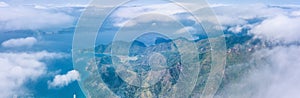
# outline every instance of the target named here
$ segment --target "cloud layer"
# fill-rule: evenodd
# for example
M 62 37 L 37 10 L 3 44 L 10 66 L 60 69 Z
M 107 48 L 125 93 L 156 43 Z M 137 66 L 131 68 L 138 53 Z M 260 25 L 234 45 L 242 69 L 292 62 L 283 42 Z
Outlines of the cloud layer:
M 8 7 L 10 5 L 4 2 L 0 2 L 0 7 Z
M 26 37 L 28 38 L 24 38 L 12 39 L 5 41 L 1 44 L 2 46 L 7 48 L 20 47 L 25 47 L 23 46 L 28 47 L 30 47 L 37 43 L 37 39 L 33 37 Z
M 3 31 L 22 30 L 47 30 L 58 29 L 64 27 L 72 26 L 74 19 L 73 17 L 66 14 L 60 12 L 43 9 L 37 9 L 24 6 L 19 7 L 15 7 L 9 6 L 7 7 L 0 7 L 0 14 L 1 12 L 0 21 L 0 30 Z
M 299 75 L 300 77 L 300 60 L 299 56 L 300 52 L 300 46 L 282 47 L 281 46 L 273 49 L 266 49 L 259 51 L 257 51 L 253 57 L 255 60 L 251 66 L 258 66 L 251 70 L 249 74 L 245 75 L 239 82 L 232 83 L 225 87 L 224 94 L 226 94 L 222 97 L 235 98 L 296 98 L 300 96 L 298 92 L 300 89 L 300 83 L 299 85 L 300 80 Z
M 41 52 L 29 53 L 0 53 L 0 67 L 1 65 L 0 72 L 0 97 L 3 98 L 7 98 L 12 97 L 13 94 L 17 94 L 27 92 L 23 89 L 23 84 L 28 80 L 35 80 L 46 72 L 46 64 L 41 61 L 51 59 L 63 57 L 63 55 L 55 53 L 51 53 L 44 51 Z
M 67 74 L 61 75 L 56 75 L 54 79 L 52 79 L 54 80 L 50 82 L 50 81 L 48 82 L 49 88 L 58 88 L 66 86 L 72 82 L 79 80 L 80 75 L 78 71 L 74 70 L 71 70 L 73 71 L 69 71 Z
M 112 15 L 114 22 L 114 26 L 119 27 L 129 27 L 134 26 L 140 23 L 145 23 L 153 21 L 158 21 L 165 22 L 172 21 L 172 18 L 175 19 L 180 19 L 176 17 L 175 14 L 186 12 L 187 11 L 183 9 L 177 5 L 176 5 L 172 3 L 163 2 L 163 3 L 140 5 L 136 4 L 132 4 L 130 3 L 125 6 L 121 6 L 119 9 L 115 10 L 115 11 Z M 161 17 L 155 17 L 154 13 L 155 14 L 169 15 L 169 18 L 161 19 Z M 148 15 L 141 18 L 135 19 L 133 19 L 141 15 Z M 124 24 L 129 23 L 126 25 Z M 151 15 L 152 13 L 152 17 Z M 171 19 L 169 19 L 170 17 Z
M 300 41 L 300 28 L 300 24 L 299 26 L 300 20 L 300 13 L 299 15 L 300 10 L 299 7 L 295 6 L 273 6 L 261 4 L 251 4 L 249 5 L 225 5 L 221 6 L 213 7 L 213 9 L 216 13 L 217 16 L 220 23 L 224 28 L 224 30 L 235 33 L 241 33 L 241 32 L 246 29 L 250 31 L 245 33 L 253 34 L 256 38 L 258 38 L 270 41 L 279 41 L 287 43 L 298 42 Z M 210 21 L 213 22 L 215 21 Z
M 291 42 L 300 41 L 300 17 L 291 17 L 283 15 L 279 15 L 274 17 L 273 17 L 265 20 L 260 24 L 254 27 L 251 32 L 257 36 L 258 37 L 263 38 L 269 40 L 278 40 L 287 42 Z

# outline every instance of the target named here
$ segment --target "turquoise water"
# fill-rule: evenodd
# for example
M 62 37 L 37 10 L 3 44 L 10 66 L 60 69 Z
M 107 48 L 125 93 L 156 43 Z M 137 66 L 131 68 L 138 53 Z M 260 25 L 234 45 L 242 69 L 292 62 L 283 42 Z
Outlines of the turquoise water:
M 84 98 L 84 96 L 77 82 L 73 82 L 69 84 L 69 85 L 62 88 L 54 89 L 48 89 L 48 83 L 47 85 L 48 80 L 52 80 L 54 78 L 51 76 L 48 76 L 38 79 L 38 81 L 34 82 L 27 83 L 28 88 L 32 90 L 33 90 L 33 94 L 38 98 L 72 98 L 74 93 L 77 95 L 77 98 Z M 69 56 L 69 58 L 60 59 L 51 61 L 52 62 L 48 62 L 48 70 L 49 72 L 53 72 L 59 70 L 61 70 L 61 73 L 64 74 L 71 70 L 73 70 L 72 64 L 72 60 Z
M 68 55 L 67 58 L 60 59 L 51 61 L 52 62 L 48 62 L 48 71 L 52 72 L 54 71 L 61 70 L 61 73 L 65 74 L 66 73 L 71 70 L 73 70 L 73 66 L 71 52 L 72 47 L 73 33 L 68 32 L 59 34 L 46 35 L 42 36 L 44 43 L 49 43 L 40 45 L 42 46 L 41 49 L 48 49 L 49 51 L 60 52 L 66 53 Z M 34 89 L 38 93 L 35 93 L 36 97 L 55 98 L 72 98 L 74 93 L 75 94 L 77 95 L 77 98 L 84 98 L 84 95 L 81 90 L 77 82 L 74 82 L 65 87 L 58 89 L 48 89 L 47 81 L 52 78 L 53 80 L 53 77 L 43 78 L 39 83 L 37 83 Z

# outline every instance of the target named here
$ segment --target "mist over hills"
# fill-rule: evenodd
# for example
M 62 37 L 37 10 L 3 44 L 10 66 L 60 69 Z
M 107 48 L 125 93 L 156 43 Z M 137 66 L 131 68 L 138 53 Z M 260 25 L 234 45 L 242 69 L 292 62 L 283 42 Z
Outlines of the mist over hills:
M 190 41 L 186 39 L 182 38 L 171 40 L 166 39 L 158 37 L 155 41 L 155 45 L 147 46 L 139 41 L 133 41 L 131 44 L 127 42 L 117 41 L 112 45 L 121 53 L 111 54 L 111 45 L 113 44 L 103 45 L 99 45 L 95 48 L 96 54 L 109 54 L 111 55 L 98 55 L 96 60 L 98 68 L 101 68 L 99 72 L 107 85 L 113 85 L 108 87 L 111 89 L 118 89 L 114 93 L 120 96 L 126 96 L 139 97 L 142 89 L 150 89 L 150 92 L 147 92 L 147 96 L 161 96 L 162 92 L 167 92 L 169 87 L 175 84 L 180 74 L 180 66 L 186 66 L 181 64 L 180 59 L 180 52 L 183 52 L 184 50 L 179 52 L 173 42 L 196 44 L 199 55 L 199 60 L 196 60 L 202 65 L 201 70 L 198 74 L 198 80 L 196 85 L 190 97 L 196 97 L 201 95 L 208 77 L 208 75 L 210 72 L 211 65 L 210 44 L 208 39 L 204 39 L 196 41 Z M 232 85 L 232 83 L 236 83 L 242 79 L 253 71 L 262 68 L 261 64 L 267 63 L 267 61 L 257 59 L 254 55 L 258 51 L 265 49 L 270 49 L 276 46 L 276 43 L 269 42 L 254 38 L 250 35 L 245 35 L 241 36 L 237 35 L 230 35 L 226 37 L 227 55 L 226 53 L 227 59 L 225 69 L 225 75 L 219 88 L 216 95 L 223 97 L 229 97 L 226 92 L 228 86 Z M 168 71 L 172 78 L 170 80 L 162 82 L 162 80 L 167 77 L 163 77 L 161 81 L 154 85 L 148 88 L 140 88 L 128 85 L 125 81 L 116 74 L 115 66 L 111 59 L 115 58 L 120 59 L 116 61 L 118 62 L 127 58 L 132 66 L 136 64 L 143 66 L 147 66 L 147 58 L 144 57 L 154 52 L 160 52 L 167 61 L 166 64 L 170 68 Z M 90 83 L 98 81 L 91 78 L 84 83 L 90 86 L 89 82 Z M 129 54 L 130 55 L 122 57 L 122 51 L 129 51 Z M 123 48 L 124 44 L 130 46 L 129 50 Z M 99 88 L 96 85 L 90 88 Z M 97 73 L 97 70 L 95 70 L 91 73 Z M 136 57 L 136 59 L 131 59 L 132 57 Z M 93 95 L 98 96 L 95 92 Z M 186 51 L 190 51 L 187 48 Z M 160 89 L 156 88 L 160 86 Z M 128 91 L 134 91 L 132 92 L 126 92 Z M 115 86 L 118 84 L 120 86 Z M 193 61 L 190 61 L 191 64 Z

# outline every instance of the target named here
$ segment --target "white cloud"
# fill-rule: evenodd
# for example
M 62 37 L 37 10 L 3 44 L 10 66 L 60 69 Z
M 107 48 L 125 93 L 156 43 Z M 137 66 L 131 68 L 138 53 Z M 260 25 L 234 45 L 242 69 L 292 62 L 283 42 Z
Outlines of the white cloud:
M 190 33 L 194 34 L 196 31 L 197 30 L 193 27 L 185 27 L 181 29 L 179 29 L 179 30 L 174 33 L 176 34 L 189 33 Z
M 286 42 L 292 42 L 299 41 L 300 39 L 300 17 L 291 17 L 283 15 L 280 15 L 264 20 L 262 23 L 254 27 L 251 31 L 251 33 L 255 34 L 257 37 L 262 38 L 268 40 L 278 40 Z
M 28 5 L 32 4 L 45 5 L 60 6 L 66 5 L 70 5 L 73 4 L 71 5 L 79 4 L 84 5 L 82 4 L 87 4 L 92 0 L 62 0 L 64 1 L 60 0 L 1 0 L 4 1 L 12 5 L 20 6 L 21 5 Z
M 300 11 L 293 11 L 291 14 L 291 16 L 300 16 Z
M 207 20 L 212 23 L 216 24 L 220 23 L 221 26 L 227 28 L 226 30 L 236 33 L 238 33 L 242 31 L 240 30 L 247 29 L 255 29 L 253 30 L 252 30 L 257 37 L 261 37 L 264 36 L 264 37 L 269 39 L 274 38 L 271 40 L 283 40 L 288 39 L 288 41 L 295 41 L 300 38 L 299 35 L 296 35 L 296 31 L 300 31 L 298 28 L 299 28 L 299 23 L 298 18 L 300 14 L 299 13 L 299 8 L 296 8 L 288 7 L 292 9 L 287 9 L 283 8 L 280 6 L 273 6 L 261 4 L 251 4 L 249 5 L 228 5 L 218 6 L 212 7 L 213 11 L 215 12 L 218 19 L 218 22 L 212 19 L 211 20 L 209 15 L 205 15 L 205 11 L 201 11 L 204 9 L 198 9 L 200 10 L 194 12 L 199 18 L 200 16 L 200 20 Z M 260 25 L 256 25 L 258 24 L 263 21 Z
M 275 7 L 271 7 L 267 5 L 261 4 L 252 4 L 248 5 L 236 5 L 224 6 L 213 8 L 217 15 L 221 15 L 234 18 L 243 19 L 251 19 L 259 17 L 272 17 L 276 15 L 285 14 L 287 14 L 287 12 L 283 9 Z
M 66 14 L 60 12 L 47 10 L 30 8 L 31 7 L 0 7 L 0 14 L 1 12 L 0 19 L 0 29 L 1 31 L 18 30 L 28 30 L 28 29 L 33 30 L 37 30 L 46 29 L 44 30 L 58 29 L 64 27 L 72 26 L 74 19 L 73 17 Z
M 269 5 L 259 4 L 240 5 L 236 5 L 232 4 L 233 5 L 226 5 L 214 6 L 211 8 L 215 13 L 215 14 L 217 17 L 218 21 L 210 18 L 214 16 L 206 15 L 206 13 L 205 13 L 207 9 L 200 9 L 192 13 L 198 16 L 200 21 L 208 21 L 215 24 L 220 24 L 221 26 L 228 27 L 234 27 L 240 25 L 238 26 L 244 27 L 244 25 L 249 25 L 248 22 L 249 20 L 254 19 L 261 19 L 273 17 L 277 15 L 285 15 L 289 12 L 281 8 L 268 6 Z
M 263 69 L 263 71 L 262 72 L 257 74 L 258 76 L 262 76 L 261 79 L 262 82 L 265 82 L 264 84 L 270 84 L 265 87 L 266 88 L 260 87 L 262 91 L 262 93 L 261 97 L 266 98 L 275 98 L 273 97 L 282 98 L 295 98 L 300 96 L 298 92 L 299 90 L 300 92 L 300 83 L 299 85 L 300 80 L 299 75 L 300 77 L 300 71 L 299 73 L 300 67 L 300 60 L 299 56 L 300 52 L 300 47 L 298 46 L 293 46 L 291 47 L 278 47 L 269 51 L 268 53 L 270 54 L 269 56 L 271 63 L 270 62 L 271 66 L 270 68 Z M 266 82 L 269 81 L 270 81 L 270 83 Z M 267 90 L 262 90 L 265 89 Z
M 249 71 L 249 74 L 243 77 L 242 81 L 237 83 L 233 83 L 229 86 L 225 87 L 225 90 L 227 90 L 226 95 L 230 98 L 296 98 L 300 96 L 300 84 L 299 85 L 300 80 L 299 75 L 300 77 L 300 60 L 299 56 L 300 52 L 300 46 L 282 47 L 281 46 L 273 49 L 269 49 L 258 51 L 253 58 L 257 59 L 256 64 L 260 66 L 255 69 Z
M 233 16 L 227 16 L 223 15 L 225 16 L 217 16 L 218 19 L 221 25 L 228 26 L 242 25 L 247 24 L 247 21 L 243 19 L 238 18 Z
M 68 84 L 77 80 L 79 80 L 80 75 L 78 71 L 74 70 L 70 71 L 66 74 L 64 75 L 56 75 L 54 79 L 52 79 L 54 80 L 50 82 L 50 81 L 48 82 L 49 88 L 63 87 L 68 85 Z
M 130 25 L 126 25 L 128 27 L 133 26 L 139 23 L 145 23 L 153 21 L 160 21 L 165 22 L 172 21 L 172 19 L 176 19 L 175 14 L 179 13 L 186 12 L 186 11 L 177 5 L 176 5 L 172 3 L 159 3 L 157 4 L 144 5 L 144 6 L 137 5 L 123 6 L 116 10 L 115 11 L 112 15 L 112 16 L 114 19 L 114 26 L 120 27 L 124 27 L 125 25 L 127 23 L 132 24 Z M 168 16 L 170 18 L 165 18 L 157 17 L 151 18 L 151 16 L 144 18 L 139 18 L 135 20 L 130 20 L 133 18 L 137 17 L 141 15 L 150 15 L 152 14 L 159 14 Z
M 135 18 L 131 20 L 120 22 L 118 23 L 117 21 L 114 25 L 114 26 L 121 27 L 132 27 L 136 25 L 144 23 L 148 23 L 152 22 L 151 24 L 158 22 L 162 23 L 163 22 L 170 22 L 173 20 L 167 17 L 163 17 L 159 16 L 156 14 L 147 14 L 149 15 L 145 15 L 141 17 Z
M 192 12 L 192 14 L 197 15 L 200 21 L 206 20 L 216 24 L 220 23 L 221 25 L 226 27 L 228 26 L 232 27 L 236 26 L 245 27 L 244 25 L 249 25 L 248 20 L 257 18 L 261 19 L 265 18 L 269 18 L 273 17 L 277 15 L 285 15 L 289 14 L 287 10 L 277 7 L 273 7 L 266 5 L 262 4 L 240 5 L 230 5 L 220 4 L 216 4 L 211 6 L 216 15 L 219 21 L 212 20 L 210 19 L 212 16 L 205 15 L 205 12 L 206 8 L 198 7 L 199 9 Z M 189 17 L 179 17 L 175 15 L 181 13 L 186 13 L 187 11 L 176 5 L 172 3 L 161 3 L 163 4 L 158 3 L 160 4 L 155 4 L 143 6 L 125 6 L 121 7 L 115 11 L 112 15 L 114 19 L 114 26 L 120 27 L 124 27 L 127 22 L 127 26 L 133 26 L 139 23 L 151 22 L 155 19 L 148 18 L 144 18 L 137 20 L 131 20 L 130 22 L 130 19 L 138 16 L 139 15 L 153 14 L 154 13 L 166 15 L 170 17 L 172 19 L 178 20 L 182 18 L 185 18 L 194 20 L 193 18 Z M 169 20 L 162 19 L 161 18 L 160 21 L 164 21 L 165 22 Z M 184 4 L 190 6 L 195 6 L 192 4 Z M 236 30 L 239 28 L 235 28 Z
M 8 7 L 10 5 L 4 2 L 0 2 L 0 7 Z
M 250 24 L 244 24 L 246 25 L 241 25 L 233 26 L 228 28 L 228 31 L 230 31 L 234 33 L 238 33 L 242 32 L 243 29 L 249 29 L 253 28 L 254 25 Z
M 14 47 L 24 47 L 22 46 L 30 47 L 34 45 L 37 41 L 37 39 L 33 37 L 29 37 L 25 38 L 21 38 L 15 39 L 10 39 L 2 43 L 2 46 L 5 47 L 9 48 Z
M 3 98 L 7 98 L 12 97 L 13 94 L 25 93 L 26 92 L 23 88 L 23 84 L 28 80 L 35 80 L 46 72 L 46 64 L 41 61 L 42 60 L 58 58 L 63 57 L 63 55 L 55 53 L 51 53 L 44 51 L 40 52 L 32 53 L 0 53 L 0 67 L 1 65 L 0 72 L 0 97 Z
M 228 31 L 230 31 L 234 33 L 240 33 L 243 29 L 243 27 L 239 25 L 237 25 L 237 26 L 229 28 Z

